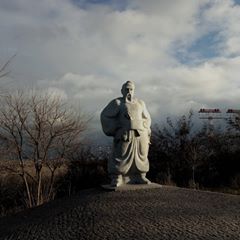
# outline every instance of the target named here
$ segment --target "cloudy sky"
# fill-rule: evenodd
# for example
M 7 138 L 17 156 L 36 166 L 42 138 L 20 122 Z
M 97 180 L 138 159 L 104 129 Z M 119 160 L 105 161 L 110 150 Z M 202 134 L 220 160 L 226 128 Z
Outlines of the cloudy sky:
M 122 83 L 129 79 L 136 82 L 136 95 L 145 101 L 155 123 L 169 115 L 181 115 L 191 108 L 197 111 L 202 107 L 227 109 L 228 108 L 240 108 L 240 1 L 234 0 L 64 0 L 0 0 L 0 63 L 4 63 L 10 57 L 16 53 L 16 56 L 8 67 L 11 72 L 8 79 L 12 87 L 36 87 L 58 93 L 68 100 L 79 103 L 85 111 L 94 115 L 95 129 L 99 129 L 99 111 L 112 99 L 119 96 Z

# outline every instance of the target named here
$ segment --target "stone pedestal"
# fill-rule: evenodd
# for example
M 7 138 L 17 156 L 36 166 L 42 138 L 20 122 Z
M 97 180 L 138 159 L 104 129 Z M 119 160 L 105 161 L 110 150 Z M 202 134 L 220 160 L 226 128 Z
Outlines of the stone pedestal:
M 118 187 L 112 187 L 110 184 L 106 185 L 101 185 L 102 189 L 106 190 L 107 191 L 130 191 L 144 189 L 148 189 L 161 188 L 162 186 L 162 185 L 155 183 L 151 183 L 149 184 L 124 184 Z

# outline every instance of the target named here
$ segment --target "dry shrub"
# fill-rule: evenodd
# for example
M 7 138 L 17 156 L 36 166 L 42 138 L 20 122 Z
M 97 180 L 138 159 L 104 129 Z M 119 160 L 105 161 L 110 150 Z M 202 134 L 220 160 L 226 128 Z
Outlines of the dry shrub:
M 232 179 L 231 182 L 231 187 L 234 189 L 238 189 L 239 191 L 240 187 L 240 174 L 236 174 Z
M 22 195 L 23 191 L 23 184 L 21 179 L 18 175 L 12 174 L 2 174 L 4 175 L 0 175 L 0 216 L 3 216 L 14 213 L 23 209 L 24 209 L 24 196 Z
M 66 161 L 55 171 L 54 183 L 51 198 L 47 198 L 51 184 L 51 173 L 48 167 L 43 166 L 42 175 L 42 196 L 46 196 L 46 198 L 42 198 L 43 202 L 47 202 L 57 197 L 63 197 L 75 194 L 82 189 L 87 188 L 96 187 L 103 183 L 108 181 L 107 176 L 107 164 L 106 159 L 100 159 L 89 151 L 82 151 L 82 157 L 79 157 L 70 161 Z M 17 171 L 19 167 L 17 161 L 2 161 L 0 165 L 0 216 L 12 214 L 29 207 L 28 204 L 28 197 L 24 189 L 24 183 L 19 175 L 11 173 L 4 168 L 4 166 L 10 166 Z M 35 172 L 35 167 L 32 161 L 26 161 L 26 172 L 34 176 Z M 34 196 L 36 193 L 35 182 L 29 176 L 27 179 L 29 187 Z
M 107 163 L 105 160 L 93 159 L 87 159 L 87 155 L 85 160 L 73 160 L 69 162 L 67 170 L 68 170 L 67 173 L 63 179 L 62 177 L 58 183 L 59 186 L 58 191 L 58 196 L 63 196 L 75 194 L 82 189 L 90 188 L 94 187 L 98 187 L 100 184 L 105 183 L 108 181 L 107 170 Z

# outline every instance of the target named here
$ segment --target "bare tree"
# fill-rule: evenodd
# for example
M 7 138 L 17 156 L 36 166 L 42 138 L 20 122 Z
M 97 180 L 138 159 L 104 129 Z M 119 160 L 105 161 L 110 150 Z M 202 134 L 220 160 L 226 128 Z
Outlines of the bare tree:
M 0 96 L 4 95 L 7 90 L 6 89 L 6 84 L 9 88 L 9 79 L 7 79 L 8 81 L 7 83 L 2 80 L 6 77 L 9 77 L 9 75 L 11 71 L 7 69 L 9 65 L 12 61 L 15 56 L 16 58 L 16 54 L 15 54 L 9 58 L 5 63 L 1 64 L 0 65 L 0 77 L 1 81 L 0 84 L 1 82 L 0 91 Z
M 205 136 L 202 136 L 201 133 L 197 133 L 199 134 L 194 135 L 187 143 L 184 150 L 183 155 L 186 160 L 191 167 L 192 173 L 192 178 L 190 182 L 189 183 L 190 187 L 193 187 L 194 189 L 198 186 L 197 185 L 195 177 L 196 168 L 202 164 L 203 160 L 207 157 L 208 149 L 207 149 L 205 144 L 202 143 L 202 142 L 205 138 Z
M 152 149 L 152 156 L 154 151 L 163 156 L 165 163 L 167 182 L 172 182 L 171 177 L 179 171 L 186 176 L 186 170 L 188 173 L 191 168 L 191 180 L 194 187 L 196 186 L 195 175 L 196 167 L 198 167 L 203 157 L 202 150 L 202 137 L 196 131 L 193 127 L 193 112 L 191 109 L 188 114 L 180 117 L 174 122 L 169 118 L 167 118 L 167 126 L 160 128 L 156 126 L 153 132 L 152 141 L 153 148 Z
M 7 75 L 11 72 L 7 70 L 7 67 L 15 56 L 17 55 L 15 54 L 7 60 L 4 64 L 0 65 L 0 78 L 7 76 Z
M 3 97 L 2 105 L 0 109 L 0 131 L 1 135 L 9 149 L 9 154 L 18 159 L 19 165 L 18 169 L 13 170 L 20 175 L 24 183 L 27 199 L 28 207 L 39 205 L 48 200 L 54 197 L 54 191 L 55 175 L 56 169 L 60 167 L 65 159 L 68 153 L 79 147 L 82 133 L 87 128 L 87 122 L 86 117 L 76 112 L 70 107 L 62 101 L 60 97 L 48 94 L 36 93 L 38 92 L 28 93 L 19 91 L 15 94 L 9 94 Z M 50 179 L 47 186 L 43 183 L 42 175 L 43 173 L 43 167 L 47 168 L 50 172 Z M 28 171 L 26 166 L 29 161 L 34 164 L 35 174 Z

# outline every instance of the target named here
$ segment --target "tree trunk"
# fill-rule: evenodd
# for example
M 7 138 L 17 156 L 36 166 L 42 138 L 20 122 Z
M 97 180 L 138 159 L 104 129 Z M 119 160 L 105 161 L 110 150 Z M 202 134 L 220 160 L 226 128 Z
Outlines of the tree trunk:
M 30 208 L 33 206 L 32 201 L 32 199 L 30 191 L 29 186 L 25 173 L 24 172 L 21 174 L 21 178 L 22 177 L 24 182 L 27 195 L 28 199 L 28 203 Z
M 42 202 L 42 173 L 41 169 L 37 171 L 37 179 L 38 177 L 37 185 L 38 183 L 37 192 L 37 206 L 41 204 L 42 204 L 43 200 Z
M 195 167 L 193 164 L 192 169 L 192 174 L 193 188 L 195 189 L 196 188 L 195 177 Z
M 48 202 L 51 198 L 52 195 L 53 197 L 53 190 L 54 180 L 55 170 L 56 170 L 55 168 L 52 172 L 51 170 L 50 186 L 48 194 Z

